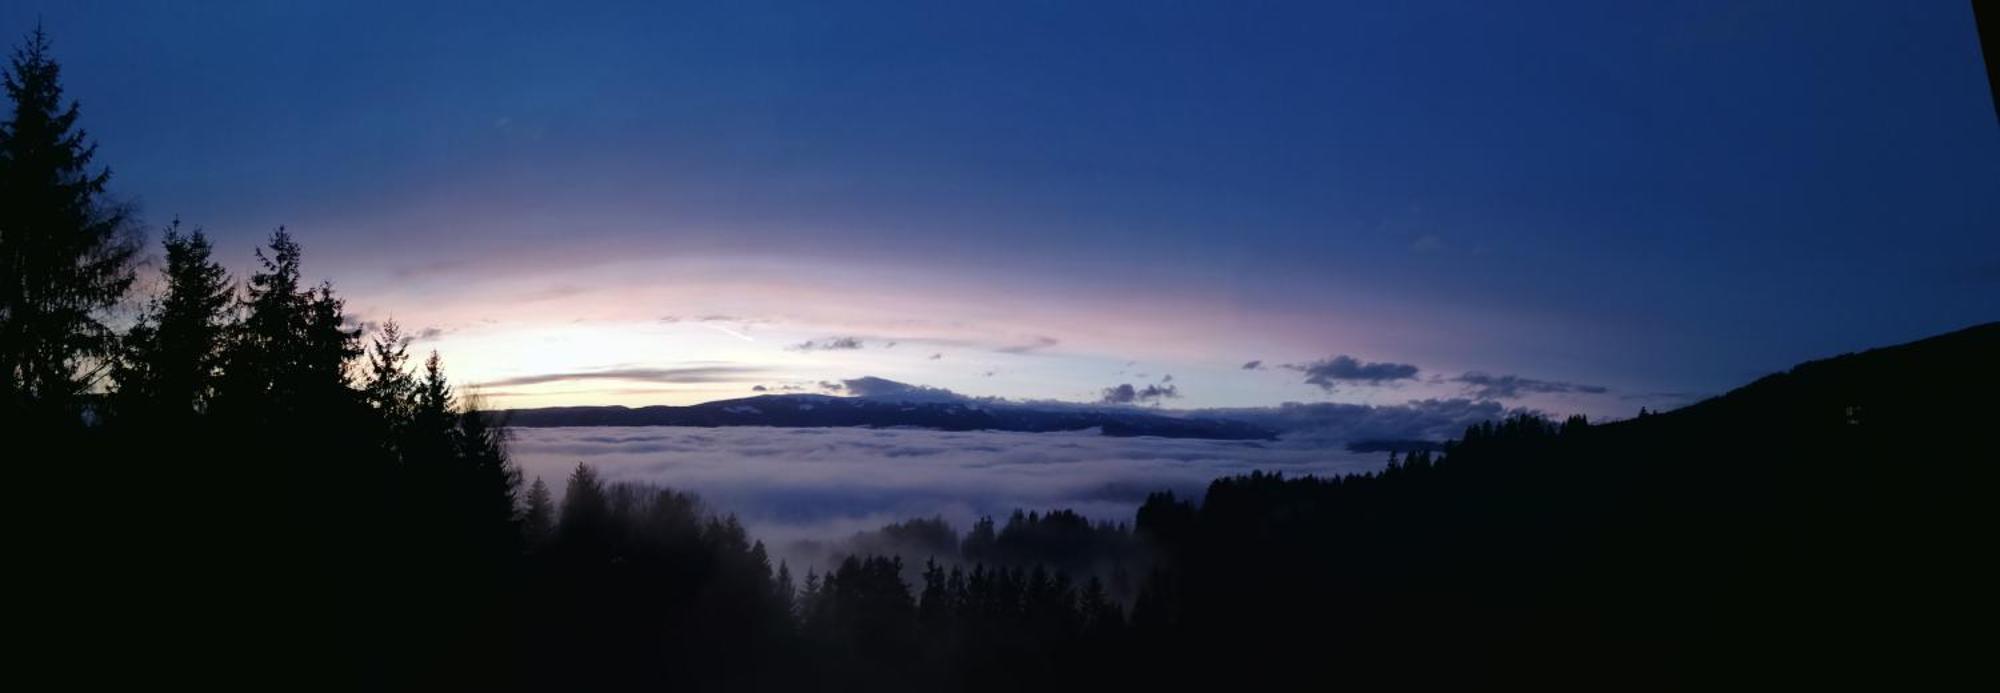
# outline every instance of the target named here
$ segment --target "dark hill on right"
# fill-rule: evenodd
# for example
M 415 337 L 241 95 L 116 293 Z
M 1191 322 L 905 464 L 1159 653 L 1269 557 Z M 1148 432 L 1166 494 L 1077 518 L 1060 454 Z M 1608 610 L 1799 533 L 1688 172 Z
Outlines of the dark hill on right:
M 2000 323 L 1990 323 L 1921 341 L 1814 361 L 1684 409 L 1601 425 L 1519 418 L 1477 426 L 1439 454 L 1415 453 L 1378 474 L 1340 479 L 1283 479 L 1262 474 L 1215 481 L 1199 506 L 1159 494 L 1140 510 L 1137 527 L 1161 547 L 1163 566 L 1133 611 L 1134 624 L 1165 635 L 1148 646 L 1231 679 L 1302 666 L 1333 680 L 1411 685 L 1511 681 L 1611 689 L 1869 683 L 1903 686 L 1992 681 L 1993 502 Z

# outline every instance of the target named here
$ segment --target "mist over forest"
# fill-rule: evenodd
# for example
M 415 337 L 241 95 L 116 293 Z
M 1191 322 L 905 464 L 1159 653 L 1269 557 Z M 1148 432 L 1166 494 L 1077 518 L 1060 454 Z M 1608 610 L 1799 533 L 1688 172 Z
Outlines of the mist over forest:
M 913 518 L 942 518 L 960 533 L 984 516 L 1004 520 L 1013 510 L 1071 510 L 1098 521 L 1127 522 L 1151 492 L 1172 491 L 1186 497 L 1198 495 L 1213 479 L 1258 470 L 1295 476 L 1330 476 L 1375 471 L 1390 457 L 1388 452 L 1352 453 L 1334 443 L 1283 441 L 1225 441 L 1155 438 L 1109 438 L 1093 432 L 1056 433 L 964 432 L 901 429 L 728 427 L 718 428 L 626 427 L 510 429 L 509 450 L 525 479 L 564 479 L 578 463 L 591 465 L 608 481 L 651 483 L 697 493 L 713 509 L 734 514 L 778 554 L 824 566 L 825 556 L 811 546 L 842 542 L 854 534 Z M 927 557 L 914 549 L 903 556 L 914 564 Z

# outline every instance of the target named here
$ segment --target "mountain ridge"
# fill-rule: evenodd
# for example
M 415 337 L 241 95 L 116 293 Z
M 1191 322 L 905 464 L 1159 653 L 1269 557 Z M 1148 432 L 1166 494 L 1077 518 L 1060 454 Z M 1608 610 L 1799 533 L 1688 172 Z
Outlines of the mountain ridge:
M 676 426 L 709 427 L 746 426 L 802 427 L 913 427 L 949 431 L 986 430 L 1035 433 L 1099 429 L 1104 435 L 1118 437 L 1146 436 L 1227 440 L 1267 440 L 1276 438 L 1278 432 L 1243 422 L 1201 417 L 1178 417 L 1138 411 L 971 400 L 925 400 L 867 397 L 842 397 L 813 394 L 770 394 L 681 406 L 655 405 L 634 408 L 617 405 L 575 406 L 494 411 L 494 418 L 508 426 L 531 428 L 582 426 Z

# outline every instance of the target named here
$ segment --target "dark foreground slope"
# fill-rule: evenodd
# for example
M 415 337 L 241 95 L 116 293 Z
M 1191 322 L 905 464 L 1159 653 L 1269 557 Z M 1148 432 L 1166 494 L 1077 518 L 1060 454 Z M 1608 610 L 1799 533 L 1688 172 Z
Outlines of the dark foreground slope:
M 1097 525 L 1071 513 L 1030 514 L 956 536 L 939 526 L 928 553 L 807 567 L 778 564 L 741 525 L 683 492 L 606 480 L 579 466 L 558 503 L 547 488 L 514 492 L 485 417 L 440 409 L 397 425 L 341 390 L 263 396 L 262 405 L 168 418 L 136 417 L 50 435 L 20 450 L 65 450 L 64 463 L 20 468 L 20 631 L 32 636 L 23 656 L 76 687 L 186 680 L 214 688 L 341 690 L 1209 690 L 1553 687 L 1621 690 L 1874 684 L 1899 689 L 1990 688 L 1993 426 L 2000 325 L 1987 325 L 1916 343 L 1810 363 L 1683 410 L 1604 425 L 1523 417 L 1476 426 L 1440 453 L 1417 452 L 1374 474 L 1334 479 L 1224 478 L 1196 502 L 1155 494 L 1128 525 Z
M 1991 620 L 1994 442 L 2000 324 L 1988 324 L 1919 342 L 1812 362 L 1682 410 L 1599 426 L 1520 419 L 1475 428 L 1434 461 L 1422 455 L 1374 477 L 1327 481 L 1250 477 L 1216 481 L 1199 509 L 1160 498 L 1141 511 L 1138 527 L 1176 557 L 1166 598 L 1175 622 L 1155 644 L 1187 661 L 1216 663 L 1202 672 L 1232 678 L 1273 670 L 1401 683 L 1515 679 L 1613 688 L 1870 680 L 1900 685 L 1993 676 L 1985 637 Z

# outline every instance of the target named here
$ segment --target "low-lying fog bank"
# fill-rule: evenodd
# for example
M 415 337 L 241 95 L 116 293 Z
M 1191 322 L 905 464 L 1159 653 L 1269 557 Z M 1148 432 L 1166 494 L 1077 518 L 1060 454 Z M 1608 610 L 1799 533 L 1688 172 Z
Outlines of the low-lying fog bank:
M 713 510 L 734 513 L 778 554 L 802 563 L 817 563 L 816 556 L 799 554 L 807 542 L 838 542 L 897 520 L 940 516 L 962 534 L 982 515 L 1004 522 L 1011 510 L 1072 509 L 1095 520 L 1128 523 L 1148 492 L 1164 489 L 1195 496 L 1215 477 L 1261 470 L 1296 475 L 1368 471 L 1384 464 L 1386 453 L 1353 453 L 1322 440 L 1237 441 L 1108 437 L 1089 432 L 1058 433 L 958 432 L 907 429 L 807 428 L 574 427 L 512 430 L 511 450 L 528 483 L 540 477 L 560 496 L 568 474 L 579 461 L 593 466 L 610 482 L 648 482 L 696 492 Z

